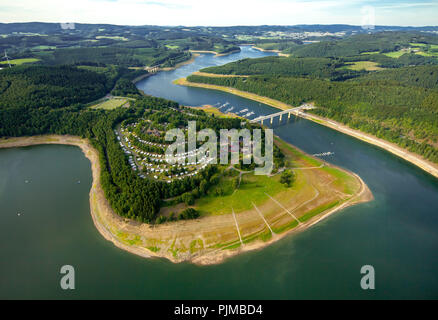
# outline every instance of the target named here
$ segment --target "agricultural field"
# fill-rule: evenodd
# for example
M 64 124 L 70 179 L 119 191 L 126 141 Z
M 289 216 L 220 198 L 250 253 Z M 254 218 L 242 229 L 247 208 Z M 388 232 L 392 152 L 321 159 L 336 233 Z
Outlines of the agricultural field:
M 370 71 L 376 71 L 385 69 L 380 67 L 379 68 L 378 63 L 370 61 L 358 61 L 356 62 L 346 63 L 347 66 L 341 67 L 344 68 L 357 71 L 363 70 Z
M 111 98 L 113 99 L 109 99 L 102 102 L 94 105 L 89 108 L 93 109 L 97 109 L 112 110 L 120 107 L 124 105 L 128 102 L 128 99 L 124 98 Z
M 383 54 L 391 58 L 398 58 L 405 54 L 406 53 L 410 52 L 405 49 L 403 49 L 401 50 L 395 51 L 384 53 Z
M 123 41 L 128 41 L 129 39 L 125 37 L 119 36 L 96 36 L 96 39 L 107 39 Z
M 22 59 L 17 59 L 9 60 L 10 64 L 16 65 L 20 65 L 28 63 L 34 63 L 40 61 L 39 59 L 33 58 L 24 58 Z M 0 60 L 0 64 L 7 64 L 9 63 L 5 60 L 1 61 Z

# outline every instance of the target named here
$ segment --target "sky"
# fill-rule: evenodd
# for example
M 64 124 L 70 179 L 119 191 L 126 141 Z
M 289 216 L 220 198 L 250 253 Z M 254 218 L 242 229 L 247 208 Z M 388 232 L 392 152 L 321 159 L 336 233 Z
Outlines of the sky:
M 213 26 L 254 25 L 334 24 L 364 25 L 362 24 L 411 26 L 438 26 L 438 0 L 420 0 L 414 1 L 400 0 L 396 1 L 392 0 L 260 0 L 81 0 L 0 0 L 0 22 L 4 23 L 13 22 L 29 22 L 33 21 L 48 22 L 103 23 L 122 25 Z

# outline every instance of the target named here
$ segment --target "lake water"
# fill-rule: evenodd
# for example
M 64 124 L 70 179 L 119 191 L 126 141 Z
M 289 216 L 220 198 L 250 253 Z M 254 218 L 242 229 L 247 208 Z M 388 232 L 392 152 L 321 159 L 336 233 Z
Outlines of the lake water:
M 378 148 L 306 120 L 293 118 L 288 124 L 274 123 L 274 131 L 278 136 L 311 154 L 330 151 L 336 154 L 324 158 L 330 162 L 353 171 L 361 176 L 376 197 L 374 201 L 342 210 L 302 233 L 290 236 L 260 251 L 246 253 L 230 259 L 219 265 L 199 267 L 188 263 L 174 264 L 162 259 L 145 259 L 120 250 L 101 236 L 93 225 L 89 209 L 88 195 L 91 184 L 91 166 L 78 147 L 52 145 L 0 150 L 0 298 L 60 298 L 227 299 L 366 298 L 438 298 L 438 181 L 414 166 Z M 171 81 L 210 65 L 219 65 L 246 57 L 259 57 L 269 55 L 243 46 L 242 52 L 223 57 L 203 54 L 192 63 L 173 71 L 160 73 L 137 84 L 139 88 L 150 94 L 174 100 L 186 105 L 220 104 L 229 103 L 229 107 L 234 106 L 233 112 L 246 108 L 256 113 L 253 117 L 274 111 L 271 107 L 221 92 L 173 85 Z M 76 290 L 63 292 L 59 285 L 61 276 L 59 272 L 62 265 L 73 265 L 76 272 Z M 376 290 L 365 291 L 360 288 L 360 268 L 364 265 L 373 265 L 376 273 Z

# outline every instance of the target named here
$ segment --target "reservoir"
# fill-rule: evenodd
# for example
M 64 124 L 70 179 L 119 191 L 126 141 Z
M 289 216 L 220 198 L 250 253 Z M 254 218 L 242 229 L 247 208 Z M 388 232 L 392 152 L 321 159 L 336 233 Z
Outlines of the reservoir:
M 123 251 L 104 239 L 93 225 L 90 213 L 88 196 L 91 185 L 91 165 L 78 147 L 58 145 L 38 146 L 0 150 L 0 299 L 24 298 L 87 299 L 93 298 L 128 299 L 242 299 L 385 298 L 438 298 L 438 180 L 405 161 L 379 148 L 306 120 L 291 117 L 290 123 L 273 123 L 274 133 L 310 154 L 335 153 L 321 158 L 357 173 L 368 185 L 375 197 L 374 201 L 348 208 L 338 212 L 302 233 L 289 236 L 261 250 L 242 254 L 217 265 L 200 267 L 189 263 L 175 264 L 163 259 L 146 259 Z M 205 104 L 234 107 L 233 112 L 246 109 L 255 113 L 250 118 L 274 112 L 274 108 L 222 92 L 173 85 L 172 81 L 208 66 L 219 65 L 247 57 L 259 57 L 271 55 L 243 46 L 242 52 L 220 57 L 203 53 L 194 62 L 172 71 L 161 72 L 136 84 L 145 93 L 173 100 L 185 105 L 198 106 Z M 65 291 L 60 288 L 60 270 L 63 265 L 73 265 L 76 272 L 76 290 Z M 376 289 L 364 291 L 360 286 L 362 265 L 373 265 L 376 275 Z

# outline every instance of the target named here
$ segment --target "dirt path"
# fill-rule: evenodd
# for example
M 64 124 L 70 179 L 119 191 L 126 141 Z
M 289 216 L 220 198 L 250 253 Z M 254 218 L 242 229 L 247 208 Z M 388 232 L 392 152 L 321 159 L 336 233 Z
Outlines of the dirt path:
M 291 212 L 280 203 L 268 194 L 265 191 L 265 194 L 279 206 L 291 215 L 298 223 L 300 225 L 301 223 L 297 217 Z
M 254 203 L 252 203 L 255 209 L 261 218 L 262 218 L 266 225 L 269 229 L 272 234 L 272 235 L 276 235 L 276 234 L 271 228 L 269 224 L 266 220 L 262 213 L 260 211 Z
M 236 227 L 238 234 L 241 245 L 245 244 L 243 243 L 241 235 L 238 224 L 235 214 L 233 207 L 232 209 L 232 213 L 236 226 Z

